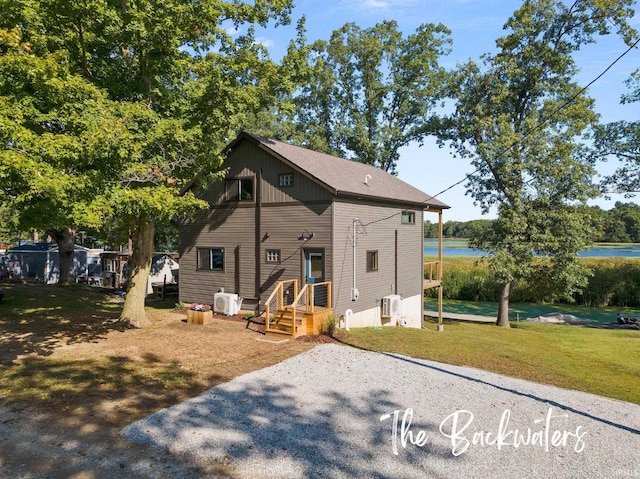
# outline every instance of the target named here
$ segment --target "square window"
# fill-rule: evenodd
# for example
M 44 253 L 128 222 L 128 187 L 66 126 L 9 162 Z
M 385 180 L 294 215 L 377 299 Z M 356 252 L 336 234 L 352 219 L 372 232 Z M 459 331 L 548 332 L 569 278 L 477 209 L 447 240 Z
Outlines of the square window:
M 266 250 L 266 262 L 269 263 L 280 263 L 280 250 Z
M 202 270 L 224 271 L 224 248 L 197 248 L 197 269 Z
M 378 252 L 377 250 L 375 251 L 367 251 L 366 256 L 366 258 L 367 272 L 378 271 Z
M 404 224 L 415 224 L 415 212 L 411 211 L 403 211 L 401 214 L 401 223 Z
M 293 186 L 293 173 L 289 173 L 285 174 L 280 174 L 279 177 L 279 186 L 282 187 L 286 187 Z
M 254 197 L 254 183 L 253 178 L 236 178 L 232 179 L 226 179 L 226 185 L 227 201 L 253 201 Z

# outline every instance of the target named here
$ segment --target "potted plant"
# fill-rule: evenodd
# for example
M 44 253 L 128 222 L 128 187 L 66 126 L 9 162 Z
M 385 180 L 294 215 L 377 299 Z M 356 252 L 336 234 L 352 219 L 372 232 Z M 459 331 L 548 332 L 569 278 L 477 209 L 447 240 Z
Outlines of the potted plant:
M 213 312 L 211 306 L 206 304 L 193 303 L 188 306 L 187 311 L 187 324 L 197 324 L 202 325 L 207 324 L 213 320 Z

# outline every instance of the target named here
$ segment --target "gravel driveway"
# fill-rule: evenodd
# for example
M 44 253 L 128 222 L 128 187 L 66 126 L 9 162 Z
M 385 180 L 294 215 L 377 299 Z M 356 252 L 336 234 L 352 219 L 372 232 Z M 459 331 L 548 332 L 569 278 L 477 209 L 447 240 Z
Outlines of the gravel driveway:
M 638 405 L 519 380 L 470 368 L 453 366 L 391 354 L 375 353 L 327 343 L 266 369 L 250 373 L 212 389 L 198 397 L 152 415 L 125 428 L 122 434 L 132 441 L 146 443 L 202 464 L 225 463 L 237 478 L 450 478 L 515 478 L 526 477 L 591 478 L 640 477 L 640 409 Z

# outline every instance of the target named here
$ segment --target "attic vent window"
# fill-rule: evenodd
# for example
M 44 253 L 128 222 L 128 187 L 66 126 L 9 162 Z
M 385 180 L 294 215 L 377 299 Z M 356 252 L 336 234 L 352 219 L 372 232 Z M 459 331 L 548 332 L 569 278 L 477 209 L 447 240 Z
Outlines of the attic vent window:
M 293 174 L 291 173 L 287 173 L 285 174 L 280 174 L 279 177 L 279 186 L 282 187 L 288 187 L 293 186 Z

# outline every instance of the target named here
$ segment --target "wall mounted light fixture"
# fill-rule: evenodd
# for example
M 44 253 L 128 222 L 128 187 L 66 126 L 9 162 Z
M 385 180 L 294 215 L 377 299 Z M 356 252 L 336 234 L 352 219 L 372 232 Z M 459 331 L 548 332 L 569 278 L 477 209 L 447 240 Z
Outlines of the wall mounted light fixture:
M 298 239 L 299 240 L 303 241 L 307 241 L 312 238 L 314 237 L 314 233 L 310 233 L 306 231 L 302 233 Z

